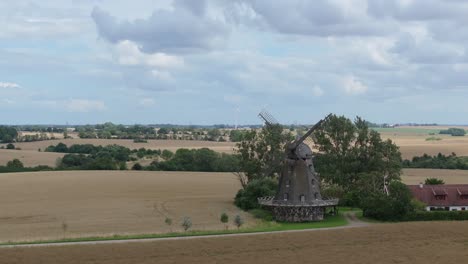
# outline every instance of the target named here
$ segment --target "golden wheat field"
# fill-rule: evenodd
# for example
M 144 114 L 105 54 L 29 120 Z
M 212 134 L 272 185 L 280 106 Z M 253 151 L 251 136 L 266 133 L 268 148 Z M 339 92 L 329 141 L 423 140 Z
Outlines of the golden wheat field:
M 225 226 L 218 220 L 224 211 L 233 219 L 239 213 L 246 221 L 247 226 L 255 224 L 255 220 L 235 207 L 233 203 L 233 198 L 240 187 L 239 182 L 233 174 L 227 173 L 177 172 L 96 171 L 61 171 L 54 172 L 10 173 L 0 174 L 0 242 L 17 241 L 118 234 L 161 233 L 172 231 L 181 231 L 180 221 L 186 215 L 192 219 L 194 230 L 221 229 Z M 173 219 L 173 225 L 169 226 L 164 223 L 166 217 Z
M 346 264 L 390 264 L 463 263 L 468 259 L 468 222 L 431 222 L 380 224 L 367 227 L 344 229 L 307 231 L 291 233 L 261 234 L 253 234 L 246 236 L 240 236 L 166 240 L 147 242 L 142 241 L 111 244 L 77 245 L 21 248 L 0 248 L 0 263 L 20 264 L 39 263 L 66 263 L 70 264 L 81 263 L 119 264 L 136 263 L 143 264 L 158 263 L 162 264 L 169 263 L 265 263 L 272 264 L 295 263 Z
M 433 169 L 403 169 L 402 179 L 404 183 L 413 185 L 418 184 L 425 181 L 426 178 L 436 178 L 443 179 L 446 184 L 468 184 L 468 170 L 455 170 Z
M 18 159 L 22 161 L 24 165 L 28 167 L 32 167 L 40 165 L 45 165 L 55 167 L 57 159 L 63 157 L 64 154 L 60 153 L 42 152 L 31 150 L 12 150 L 0 149 L 0 166 L 5 165 L 9 161 L 14 159 Z

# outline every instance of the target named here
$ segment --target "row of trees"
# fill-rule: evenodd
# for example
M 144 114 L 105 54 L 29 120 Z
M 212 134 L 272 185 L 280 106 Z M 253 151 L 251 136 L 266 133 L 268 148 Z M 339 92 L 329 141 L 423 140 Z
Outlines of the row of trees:
M 447 134 L 453 136 L 465 136 L 466 132 L 464 129 L 460 128 L 450 128 L 446 130 L 442 130 L 438 133 L 441 134 Z
M 440 153 L 437 155 L 432 156 L 425 154 L 422 156 L 418 156 L 414 157 L 410 160 L 404 160 L 402 164 L 404 168 L 420 168 L 443 169 L 451 169 L 468 170 L 468 157 L 459 157 L 454 153 L 446 156 L 446 155 Z

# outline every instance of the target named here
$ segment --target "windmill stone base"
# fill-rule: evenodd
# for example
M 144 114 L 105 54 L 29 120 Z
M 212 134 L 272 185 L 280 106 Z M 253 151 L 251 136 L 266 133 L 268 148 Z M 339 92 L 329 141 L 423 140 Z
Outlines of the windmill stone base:
M 285 222 L 300 222 L 321 221 L 324 219 L 324 215 L 325 207 L 314 207 L 292 206 L 277 206 L 271 208 L 276 221 Z
M 274 197 L 263 197 L 258 199 L 258 203 L 269 209 L 272 213 L 276 221 L 283 222 L 304 222 L 323 221 L 325 213 L 325 209 L 330 207 L 334 208 L 334 212 L 336 213 L 336 207 L 338 203 L 338 199 L 318 200 L 312 203 L 293 204 L 281 201 L 275 200 Z

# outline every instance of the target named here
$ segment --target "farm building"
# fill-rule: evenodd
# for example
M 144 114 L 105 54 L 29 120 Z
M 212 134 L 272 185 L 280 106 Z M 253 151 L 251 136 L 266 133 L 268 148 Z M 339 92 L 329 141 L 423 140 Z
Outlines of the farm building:
M 426 185 L 420 184 L 418 185 L 410 185 L 408 186 L 412 193 L 415 199 L 419 200 L 425 204 L 426 204 L 426 211 L 442 210 L 453 211 L 468 210 L 468 185 L 466 184 L 435 185 Z

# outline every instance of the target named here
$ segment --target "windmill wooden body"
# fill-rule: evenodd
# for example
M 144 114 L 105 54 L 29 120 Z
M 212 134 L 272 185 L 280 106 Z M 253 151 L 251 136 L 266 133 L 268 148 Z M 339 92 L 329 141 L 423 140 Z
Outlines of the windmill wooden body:
M 335 212 L 338 199 L 323 199 L 320 190 L 320 178 L 313 165 L 313 154 L 311 148 L 303 142 L 312 135 L 313 131 L 319 127 L 324 120 L 321 120 L 304 134 L 286 146 L 285 153 L 285 157 L 279 181 L 278 191 L 274 197 L 265 197 L 259 198 L 259 203 L 271 209 L 276 220 L 280 221 L 293 222 L 318 221 L 323 220 L 326 207 L 333 207 Z M 269 114 L 265 112 L 261 112 L 260 117 L 265 121 L 266 125 L 271 125 L 273 120 Z

